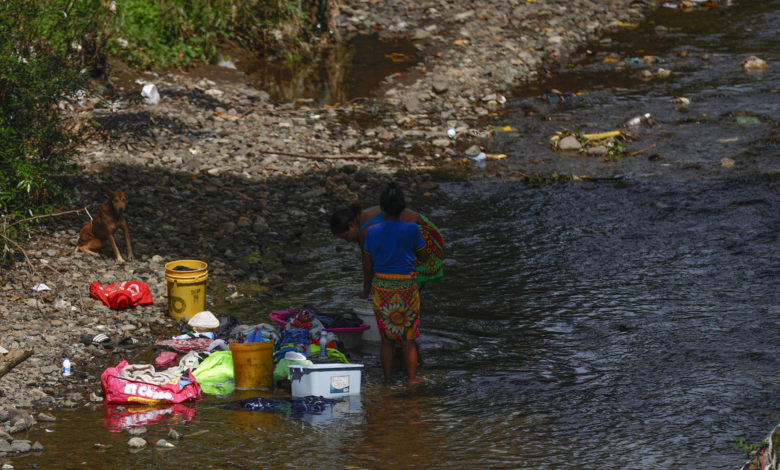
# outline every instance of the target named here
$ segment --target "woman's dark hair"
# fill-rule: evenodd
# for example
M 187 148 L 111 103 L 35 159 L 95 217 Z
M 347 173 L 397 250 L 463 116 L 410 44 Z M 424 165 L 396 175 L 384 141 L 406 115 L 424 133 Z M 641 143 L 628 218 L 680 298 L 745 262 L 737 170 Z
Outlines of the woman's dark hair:
M 388 215 L 394 217 L 398 217 L 405 208 L 405 202 L 404 195 L 401 189 L 397 186 L 395 182 L 390 182 L 380 196 L 380 208 Z
M 330 227 L 334 235 L 338 235 L 343 233 L 349 229 L 349 223 L 357 220 L 357 218 L 361 212 L 360 206 L 356 204 L 353 204 L 348 207 L 340 209 L 333 213 L 330 219 Z

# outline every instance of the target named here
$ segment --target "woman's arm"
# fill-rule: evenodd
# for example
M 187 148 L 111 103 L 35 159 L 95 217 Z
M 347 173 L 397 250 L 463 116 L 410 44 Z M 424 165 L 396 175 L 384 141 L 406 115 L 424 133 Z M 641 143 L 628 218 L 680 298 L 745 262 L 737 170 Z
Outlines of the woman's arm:
M 364 250 L 361 250 L 362 254 L 363 282 L 363 291 L 359 292 L 357 297 L 364 298 L 368 298 L 371 292 L 371 288 L 374 275 L 373 268 L 373 260 L 370 253 Z
M 415 254 L 418 259 L 422 262 L 426 262 L 429 258 L 430 256 L 430 252 L 427 246 L 428 245 L 423 245 L 422 247 L 415 251 Z

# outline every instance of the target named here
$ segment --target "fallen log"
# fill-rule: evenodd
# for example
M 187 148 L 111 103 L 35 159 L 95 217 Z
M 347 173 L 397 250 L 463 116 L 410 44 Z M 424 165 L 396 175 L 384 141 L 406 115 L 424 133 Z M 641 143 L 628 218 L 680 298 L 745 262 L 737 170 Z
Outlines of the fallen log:
M 34 350 L 32 348 L 27 350 L 16 349 L 10 352 L 6 355 L 6 359 L 5 363 L 0 370 L 0 379 L 9 372 L 15 367 L 22 362 L 28 358 L 32 355 Z

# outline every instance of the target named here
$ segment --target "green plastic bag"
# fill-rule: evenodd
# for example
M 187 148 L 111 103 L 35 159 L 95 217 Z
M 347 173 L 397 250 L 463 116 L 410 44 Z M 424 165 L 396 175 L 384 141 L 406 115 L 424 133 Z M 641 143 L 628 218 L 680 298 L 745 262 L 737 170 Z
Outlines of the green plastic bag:
M 201 386 L 220 383 L 234 378 L 233 360 L 231 351 L 218 351 L 213 353 L 201 362 L 197 368 L 192 374 Z
M 309 360 L 290 360 L 285 358 L 281 358 L 277 364 L 273 372 L 273 379 L 274 383 L 285 379 L 289 380 L 291 375 L 289 369 L 289 365 L 309 365 L 314 364 Z

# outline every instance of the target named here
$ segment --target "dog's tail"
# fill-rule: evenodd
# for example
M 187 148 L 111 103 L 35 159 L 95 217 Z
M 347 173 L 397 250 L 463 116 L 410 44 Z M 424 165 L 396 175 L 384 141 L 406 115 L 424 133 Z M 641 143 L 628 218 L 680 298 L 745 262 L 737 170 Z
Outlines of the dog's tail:
M 56 256 L 59 257 L 67 255 L 74 255 L 78 250 L 78 246 L 77 244 L 74 248 L 68 249 L 64 251 L 57 253 Z

